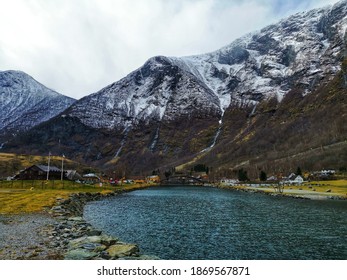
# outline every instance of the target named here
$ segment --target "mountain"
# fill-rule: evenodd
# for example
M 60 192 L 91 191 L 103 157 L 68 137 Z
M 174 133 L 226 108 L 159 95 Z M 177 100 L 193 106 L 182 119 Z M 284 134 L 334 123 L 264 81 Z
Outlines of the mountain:
M 20 71 L 2 71 L 0 74 L 0 95 L 1 99 L 0 110 L 0 133 L 2 134 L 6 132 L 16 133 L 30 129 L 36 125 L 48 120 L 57 115 L 63 111 L 76 101 L 69 97 L 60 94 L 44 86 L 25 73 Z
M 151 58 L 141 67 L 122 79 L 76 102 L 61 115 L 15 139 L 6 149 L 12 150 L 29 146 L 31 151 L 42 152 L 48 149 L 70 154 L 84 161 L 104 166 L 105 169 L 139 173 L 159 168 L 185 167 L 202 162 L 217 171 L 242 167 L 254 169 L 279 167 L 290 169 L 291 165 L 279 164 L 278 160 L 282 159 L 289 164 L 299 164 L 298 158 L 291 160 L 290 156 L 305 154 L 306 158 L 302 162 L 305 167 L 317 167 L 317 156 L 328 157 L 323 148 L 336 144 L 339 152 L 345 150 L 344 141 L 347 135 L 346 116 L 337 112 L 344 112 L 346 106 L 345 93 L 347 85 L 347 71 L 345 58 L 347 54 L 347 1 L 343 0 L 333 6 L 296 14 L 261 30 L 247 35 L 212 53 L 179 58 L 159 56 Z M 341 165 L 347 157 L 344 152 L 336 161 L 332 156 L 325 164 Z M 316 154 L 308 155 L 304 151 L 316 151 L 321 148 Z
M 347 1 L 343 1 L 331 8 L 319 9 L 294 15 L 262 30 L 245 36 L 235 41 L 229 45 L 215 52 L 207 54 L 181 58 L 155 57 L 150 59 L 140 68 L 123 79 L 80 101 L 73 106 L 70 115 L 77 117 L 85 124 L 97 128 L 109 128 L 130 126 L 142 120 L 146 121 L 155 120 L 170 120 L 182 115 L 190 115 L 192 111 L 205 111 L 222 116 L 225 110 L 231 103 L 248 102 L 255 104 L 264 99 L 275 96 L 280 100 L 294 87 L 303 88 L 306 95 L 319 85 L 323 77 L 335 75 L 340 69 L 341 51 L 345 45 L 345 34 L 347 26 Z

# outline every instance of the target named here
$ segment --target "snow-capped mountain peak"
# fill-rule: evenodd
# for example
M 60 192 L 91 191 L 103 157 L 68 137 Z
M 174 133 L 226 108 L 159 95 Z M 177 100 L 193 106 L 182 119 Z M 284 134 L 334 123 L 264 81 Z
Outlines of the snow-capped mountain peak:
M 298 88 L 307 94 L 317 87 L 325 77 L 332 77 L 340 70 L 341 52 L 346 45 L 347 9 L 347 1 L 341 1 L 333 6 L 296 14 L 259 31 L 245 35 L 217 51 L 206 54 L 178 58 L 160 56 L 149 59 L 144 65 L 121 80 L 83 99 L 75 104 L 70 111 L 71 115 L 79 118 L 84 124 L 97 128 L 129 127 L 143 121 L 148 123 L 152 120 L 159 121 L 167 121 L 183 115 L 200 114 L 211 114 L 221 119 L 225 111 L 231 104 L 256 103 L 264 99 L 276 96 L 280 102 L 291 89 Z
M 17 132 L 27 130 L 32 127 L 57 115 L 71 105 L 75 100 L 69 97 L 67 97 L 47 88 L 35 80 L 25 72 L 9 70 L 0 72 L 0 130 L 2 133 L 6 131 Z

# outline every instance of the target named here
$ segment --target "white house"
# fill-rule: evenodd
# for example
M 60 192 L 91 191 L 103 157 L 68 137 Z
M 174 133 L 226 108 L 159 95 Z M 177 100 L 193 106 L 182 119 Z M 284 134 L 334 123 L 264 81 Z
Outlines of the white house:
M 302 184 L 304 181 L 303 177 L 299 175 L 292 181 L 294 184 Z
M 298 185 L 302 184 L 304 181 L 303 177 L 299 175 L 295 176 L 291 176 L 294 174 L 291 174 L 287 179 L 282 182 L 283 184 L 287 184 Z

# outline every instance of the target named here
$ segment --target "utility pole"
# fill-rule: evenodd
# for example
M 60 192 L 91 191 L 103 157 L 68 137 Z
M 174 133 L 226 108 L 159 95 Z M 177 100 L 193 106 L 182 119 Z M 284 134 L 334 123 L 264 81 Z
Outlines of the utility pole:
M 48 160 L 47 175 L 47 182 L 49 180 L 49 176 L 50 164 L 50 159 L 51 153 L 49 152 Z
M 63 181 L 63 175 L 64 163 L 64 159 L 65 157 L 63 153 L 62 158 L 62 162 L 61 175 L 61 181 Z

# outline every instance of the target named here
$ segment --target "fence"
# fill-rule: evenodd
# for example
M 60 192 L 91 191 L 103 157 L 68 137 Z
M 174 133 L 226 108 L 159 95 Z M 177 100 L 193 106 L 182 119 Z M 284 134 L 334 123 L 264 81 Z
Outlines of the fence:
M 110 184 L 105 184 L 103 183 L 101 187 L 99 183 L 95 184 L 85 184 L 72 181 L 62 180 L 64 181 L 58 180 L 14 180 L 10 181 L 4 180 L 0 180 L 0 188 L 15 189 L 64 189 L 83 188 L 87 187 L 90 188 L 101 189 L 106 188 L 110 188 Z

